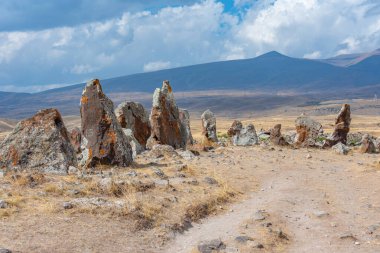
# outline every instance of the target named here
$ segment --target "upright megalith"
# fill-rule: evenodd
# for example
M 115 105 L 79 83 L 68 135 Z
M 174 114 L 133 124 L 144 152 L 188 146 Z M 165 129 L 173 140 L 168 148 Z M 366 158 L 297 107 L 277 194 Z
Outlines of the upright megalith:
M 270 130 L 270 140 L 272 144 L 277 145 L 283 146 L 288 145 L 288 144 L 283 136 L 282 137 L 281 130 L 281 124 L 277 124 L 271 129 Z
M 149 120 L 149 116 L 142 104 L 135 102 L 123 102 L 116 108 L 115 112 L 117 119 L 120 124 L 122 128 L 131 130 L 135 139 L 136 139 L 141 146 L 145 148 L 148 139 L 151 133 L 151 129 Z
M 202 125 L 202 129 L 203 143 L 206 144 L 217 143 L 218 141 L 217 133 L 216 128 L 216 118 L 214 114 L 208 109 L 201 115 Z
M 81 143 L 82 137 L 81 130 L 77 127 L 73 129 L 72 130 L 70 133 L 70 139 L 72 146 L 73 146 L 76 153 L 81 153 Z
M 150 148 L 157 144 L 166 145 L 172 146 L 174 148 L 186 148 L 186 139 L 182 136 L 184 136 L 181 131 L 181 122 L 178 108 L 175 101 L 173 92 L 171 87 L 169 81 L 164 81 L 161 89 L 157 88 L 154 93 L 153 98 L 153 103 L 152 110 L 150 116 L 151 134 L 147 142 L 147 147 Z
M 182 139 L 186 141 L 186 145 L 192 145 L 194 144 L 194 140 L 191 132 L 190 123 L 190 114 L 187 110 L 183 109 L 179 109 L 179 116 L 181 124 L 181 129 Z
M 350 129 L 351 118 L 350 105 L 346 104 L 344 104 L 341 109 L 335 121 L 335 125 L 333 133 L 328 137 L 324 143 L 323 147 L 331 147 L 339 142 L 344 143 L 342 144 L 347 144 L 347 136 Z
M 86 167 L 93 167 L 97 165 L 110 165 L 127 166 L 132 163 L 132 149 L 121 127 L 116 118 L 112 101 L 103 93 L 101 85 L 98 79 L 93 80 L 88 82 L 83 92 L 81 100 L 81 117 L 83 158 L 81 164 Z
M 311 146 L 315 146 L 318 138 L 322 133 L 323 135 L 323 130 L 322 125 L 318 122 L 308 117 L 304 116 L 301 116 L 296 119 L 295 123 L 296 129 L 296 134 L 294 142 L 295 145 L 298 146 L 306 147 Z
M 19 122 L 13 131 L 0 145 L 0 168 L 12 170 L 37 170 L 48 173 L 54 173 L 63 174 L 67 173 L 69 167 L 77 165 L 76 157 L 74 149 L 70 142 L 69 135 L 59 112 L 55 109 L 46 109 L 40 111 L 32 117 L 23 121 Z
M 231 139 L 233 145 L 238 146 L 251 146 L 257 144 L 258 144 L 258 138 L 253 124 L 250 124 L 245 127 L 243 127 L 243 125 L 240 121 L 236 120 L 235 120 L 232 125 L 229 129 L 227 133 L 228 135 Z

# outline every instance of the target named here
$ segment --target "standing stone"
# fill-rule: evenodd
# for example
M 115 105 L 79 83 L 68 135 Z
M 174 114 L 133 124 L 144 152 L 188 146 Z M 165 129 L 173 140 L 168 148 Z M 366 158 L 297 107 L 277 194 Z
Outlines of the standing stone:
M 363 153 L 374 153 L 376 152 L 376 148 L 374 143 L 373 142 L 371 138 L 368 134 L 365 134 L 362 139 L 361 143 L 360 152 Z
M 231 138 L 233 145 L 238 146 L 251 146 L 257 144 L 258 144 L 258 138 L 254 127 L 253 124 L 246 125 L 248 126 L 244 128 L 241 122 L 236 120 L 235 120 L 230 128 L 227 133 L 230 138 L 231 136 Z
M 181 123 L 181 127 L 182 139 L 186 141 L 186 145 L 193 145 L 194 143 L 194 142 L 191 131 L 190 124 L 190 115 L 188 111 L 184 109 L 179 109 L 179 115 Z
M 288 144 L 285 139 L 281 134 L 281 124 L 277 124 L 271 129 L 270 130 L 270 140 L 272 144 L 277 145 L 283 146 L 288 145 Z
M 325 142 L 323 146 L 326 147 L 331 147 L 339 142 L 346 145 L 347 143 L 347 136 L 350 129 L 351 117 L 350 109 L 350 105 L 346 104 L 344 104 L 341 109 L 336 119 L 335 123 L 334 132 L 328 138 Z
M 150 115 L 151 131 L 151 135 L 147 142 L 147 147 L 150 148 L 157 144 L 165 145 L 169 145 L 177 149 L 186 147 L 186 141 L 183 137 L 181 130 L 181 122 L 178 108 L 175 102 L 174 95 L 171 87 L 168 81 L 164 81 L 161 89 L 157 88 L 154 93 L 153 98 L 153 105 L 152 110 Z
M 218 142 L 217 134 L 216 129 L 216 118 L 213 113 L 209 110 L 207 110 L 201 115 L 202 125 L 202 135 L 204 140 L 202 141 L 206 144 L 210 143 L 214 143 Z
M 82 150 L 83 158 L 81 164 L 87 167 L 92 167 L 98 165 L 110 165 L 127 166 L 132 163 L 132 149 L 118 122 L 114 113 L 114 109 L 112 101 L 103 93 L 102 88 L 98 79 L 96 79 L 88 82 L 83 92 L 81 100 Z
M 131 129 L 132 132 L 135 138 L 144 149 L 148 139 L 151 133 L 151 129 L 148 114 L 142 104 L 135 102 L 124 102 L 119 105 L 115 111 L 116 117 L 122 128 L 127 129 Z
M 70 139 L 72 146 L 73 146 L 76 153 L 80 153 L 81 151 L 81 141 L 82 137 L 81 134 L 81 130 L 77 127 L 73 129 L 72 130 L 70 134 Z
M 73 146 L 71 145 L 69 136 L 60 114 L 56 109 L 48 109 L 40 111 L 32 117 L 17 124 L 13 131 L 0 145 L 0 168 L 13 170 L 34 169 L 49 173 L 66 174 L 69 167 L 77 165 L 75 152 Z
M 297 134 L 296 135 L 294 144 L 297 146 L 301 146 L 305 147 L 310 146 L 315 146 L 318 136 L 322 135 L 323 134 L 323 130 L 322 125 L 318 122 L 308 117 L 304 116 L 301 116 L 296 119 L 295 126 L 296 124 L 296 130 Z

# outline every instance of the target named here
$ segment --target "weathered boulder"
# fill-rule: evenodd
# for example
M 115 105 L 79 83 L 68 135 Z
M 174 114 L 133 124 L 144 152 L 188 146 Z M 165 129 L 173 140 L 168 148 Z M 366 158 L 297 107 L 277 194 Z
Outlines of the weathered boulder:
M 117 119 L 123 129 L 131 129 L 134 136 L 141 146 L 145 148 L 147 141 L 151 134 L 151 130 L 148 113 L 145 109 L 142 104 L 135 102 L 123 102 L 116 108 L 115 112 Z
M 135 137 L 131 129 L 127 129 L 123 128 L 123 131 L 128 141 L 131 146 L 132 150 L 133 158 L 137 157 L 136 156 L 144 151 L 144 148 Z
M 96 79 L 88 82 L 83 92 L 81 100 L 81 110 L 82 142 L 83 156 L 81 164 L 86 167 L 93 167 L 97 165 L 110 165 L 127 166 L 131 164 L 133 160 L 132 155 L 132 149 L 121 127 L 116 118 L 112 101 L 103 93 L 101 85 L 98 79 Z
M 347 136 L 350 129 L 351 117 L 350 109 L 350 105 L 346 104 L 344 104 L 341 109 L 335 121 L 335 125 L 333 133 L 327 138 L 323 146 L 326 147 L 331 147 L 339 142 L 343 144 L 347 144 Z
M 238 146 L 251 146 L 253 145 L 258 144 L 258 138 L 254 127 L 253 124 L 250 124 L 245 127 L 243 127 L 242 123 L 239 121 L 235 120 L 232 125 L 229 129 L 227 133 L 230 138 L 231 136 L 232 143 L 233 145 Z
M 332 149 L 335 153 L 343 155 L 347 155 L 350 150 L 349 147 L 348 147 L 340 142 L 339 142 L 333 146 L 332 145 Z
M 361 142 L 360 152 L 363 153 L 374 153 L 376 152 L 376 148 L 374 142 L 373 142 L 371 137 L 367 134 L 364 134 L 362 139 Z
M 310 146 L 315 146 L 317 141 L 318 136 L 323 133 L 323 129 L 321 124 L 318 122 L 308 117 L 304 116 L 299 116 L 296 120 L 295 124 L 297 133 L 295 137 L 294 144 L 294 145 L 299 146 L 305 147 Z
M 186 140 L 186 145 L 192 145 L 194 144 L 194 140 L 192 136 L 190 125 L 190 115 L 188 111 L 184 109 L 179 109 L 179 115 L 181 123 L 181 127 L 182 139 Z
M 207 110 L 201 115 L 202 125 L 202 130 L 203 142 L 207 144 L 208 143 L 214 143 L 218 142 L 217 134 L 216 129 L 216 118 L 213 113 L 209 110 Z
M 82 140 L 81 130 L 77 127 L 73 129 L 72 130 L 70 134 L 70 140 L 73 147 L 76 153 L 80 153 L 81 151 L 81 138 Z
M 181 122 L 178 108 L 175 101 L 173 92 L 171 87 L 168 81 L 164 81 L 161 89 L 157 88 L 154 93 L 153 98 L 153 105 L 152 110 L 150 116 L 151 130 L 151 134 L 147 142 L 147 147 L 150 148 L 157 144 L 164 145 L 169 145 L 175 148 L 186 148 L 186 139 L 184 139 L 184 136 L 181 131 Z
M 347 145 L 354 146 L 358 146 L 360 145 L 364 134 L 360 132 L 355 132 L 357 133 L 348 133 L 347 136 Z
M 378 137 L 374 142 L 375 146 L 378 150 L 380 153 L 380 137 Z
M 66 174 L 69 167 L 77 165 L 75 152 L 73 146 L 71 145 L 69 135 L 59 112 L 55 109 L 47 109 L 40 111 L 32 117 L 17 124 L 13 131 L 0 145 L 0 168 L 12 170 L 34 169 L 49 173 L 53 173 Z
M 281 130 L 281 124 L 277 124 L 271 129 L 270 130 L 270 140 L 272 144 L 277 145 L 283 146 L 288 145 L 288 144 L 283 136 L 282 137 Z

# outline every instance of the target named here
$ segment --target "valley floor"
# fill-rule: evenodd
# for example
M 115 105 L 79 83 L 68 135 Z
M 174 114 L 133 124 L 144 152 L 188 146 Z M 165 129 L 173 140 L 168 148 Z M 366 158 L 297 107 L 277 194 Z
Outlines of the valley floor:
M 0 219 L 0 247 L 8 248 L 15 252 L 192 252 L 196 252 L 197 246 L 202 241 L 220 239 L 226 246 L 222 252 L 358 252 L 373 253 L 380 252 L 380 174 L 379 155 L 360 154 L 355 150 L 346 156 L 338 155 L 329 150 L 281 148 L 262 145 L 253 147 L 233 147 L 219 148 L 213 152 L 202 152 L 199 157 L 183 162 L 193 170 L 186 173 L 185 177 L 191 180 L 160 191 L 156 195 L 165 195 L 174 201 L 160 202 L 167 213 L 155 221 L 155 226 L 147 229 L 136 230 L 132 223 L 131 216 L 116 215 L 109 212 L 98 212 L 92 209 L 88 212 L 79 212 L 55 208 L 64 200 L 71 200 L 67 194 L 45 195 L 53 191 L 46 187 L 30 189 L 12 185 L 9 178 L 0 179 L 7 186 L 1 189 L 0 198 L 11 198 L 19 194 L 27 200 Z M 188 200 L 195 203 L 201 199 L 216 195 L 216 199 L 209 198 L 214 204 L 206 203 L 196 206 L 201 210 L 207 207 L 210 217 L 204 218 L 198 209 L 192 211 L 193 227 L 188 228 L 184 233 L 173 233 L 173 227 L 166 229 L 183 214 L 185 206 L 189 218 Z M 161 160 L 159 168 L 175 182 L 177 176 L 171 176 L 172 169 L 169 157 L 165 162 Z M 234 197 L 230 200 L 218 201 L 222 196 L 215 193 L 235 192 Z M 135 169 L 139 174 L 148 170 L 155 164 Z M 40 201 L 46 201 L 45 209 L 36 209 L 33 205 L 39 205 Z M 204 183 L 205 177 L 211 177 L 217 181 L 217 186 L 212 182 Z M 152 164 L 143 157 L 136 163 Z M 155 184 L 160 185 L 160 180 L 154 179 Z M 33 195 L 27 195 L 27 191 L 32 191 Z M 151 192 L 141 193 L 147 195 Z M 231 200 L 234 204 L 228 204 Z

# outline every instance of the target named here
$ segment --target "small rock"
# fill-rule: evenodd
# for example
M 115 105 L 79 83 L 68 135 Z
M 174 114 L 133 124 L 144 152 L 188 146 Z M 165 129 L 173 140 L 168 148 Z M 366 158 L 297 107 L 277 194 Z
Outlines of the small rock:
M 213 178 L 209 177 L 205 177 L 204 180 L 206 183 L 211 185 L 218 184 L 218 181 Z
M 128 173 L 127 171 L 127 176 L 134 177 L 138 176 L 137 175 L 137 172 L 133 171 L 129 171 Z
M 73 208 L 73 204 L 69 202 L 64 202 L 63 204 L 63 208 L 66 210 L 71 209 Z
M 3 178 L 5 173 L 4 171 L 0 171 L 0 178 Z
M 76 167 L 72 166 L 70 166 L 68 170 L 68 174 L 73 175 L 78 173 L 78 169 Z
M 8 205 L 6 201 L 0 199 L 0 209 L 4 209 L 8 207 Z
M 183 159 L 187 160 L 191 160 L 195 158 L 195 157 L 194 153 L 189 150 L 185 150 L 187 151 L 177 151 L 177 152 Z
M 330 214 L 324 211 L 316 211 L 313 213 L 316 217 L 320 218 L 324 217 L 329 215 Z
M 332 149 L 335 153 L 343 155 L 347 155 L 350 149 L 345 145 L 340 142 L 336 144 L 337 145 L 332 146 Z
M 226 246 L 220 239 L 216 239 L 214 240 L 202 242 L 198 245 L 198 251 L 201 253 L 210 253 L 221 250 L 226 248 Z
M 256 221 L 261 221 L 265 219 L 266 218 L 264 214 L 265 214 L 265 211 L 261 210 L 259 210 L 255 212 L 253 219 Z
M 353 244 L 357 245 L 360 245 L 360 242 L 357 241 Z
M 154 173 L 161 178 L 164 178 L 165 176 L 165 174 L 161 169 L 157 168 L 155 170 L 154 168 Z
M 281 230 L 279 230 L 277 234 L 280 239 L 289 240 L 288 236 Z
M 251 248 L 263 249 L 264 248 L 263 244 L 260 243 L 255 241 L 248 241 L 247 243 L 247 247 L 248 246 Z
M 0 248 L 0 253 L 12 253 L 12 251 L 8 249 L 2 248 Z
M 239 236 L 235 238 L 235 242 L 236 241 L 239 243 L 246 243 L 248 241 L 253 241 L 255 240 L 251 237 L 247 236 Z
M 311 154 L 307 154 L 306 157 L 307 159 L 311 159 L 312 158 Z
M 368 232 L 369 234 L 373 234 L 379 227 L 380 229 L 380 222 L 379 224 L 375 224 L 368 227 Z
M 338 238 L 343 239 L 347 239 L 356 240 L 356 238 L 352 233 L 348 232 L 347 232 L 343 234 Z

